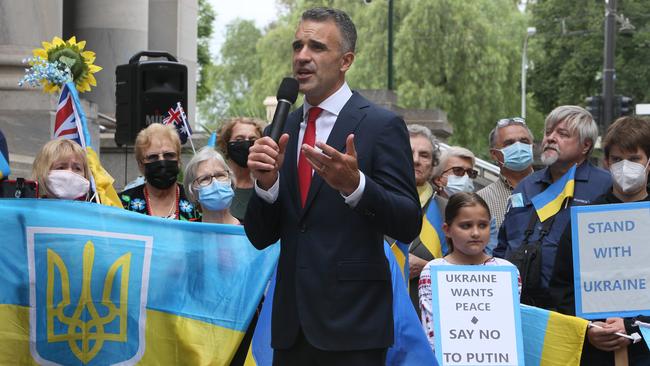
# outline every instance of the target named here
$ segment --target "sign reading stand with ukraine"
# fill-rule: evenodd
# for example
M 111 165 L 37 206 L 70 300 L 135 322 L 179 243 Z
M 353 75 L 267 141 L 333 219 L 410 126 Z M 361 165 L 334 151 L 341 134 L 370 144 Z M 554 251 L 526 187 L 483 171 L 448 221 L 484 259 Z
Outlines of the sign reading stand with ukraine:
M 3 250 L 0 256 L 0 275 L 3 279 L 0 299 L 0 364 L 88 365 L 228 365 L 242 339 L 277 261 L 280 248 L 276 245 L 259 252 L 248 241 L 241 227 L 165 220 L 92 203 L 60 200 L 8 199 L 0 201 L 1 229 L 3 233 Z
M 645 202 L 628 203 L 571 207 L 571 212 L 574 277 L 574 287 L 576 302 L 576 315 L 588 319 L 602 319 L 612 317 L 634 317 L 640 315 L 650 315 L 650 267 L 646 264 L 650 254 L 650 248 L 647 241 L 650 236 L 650 203 Z

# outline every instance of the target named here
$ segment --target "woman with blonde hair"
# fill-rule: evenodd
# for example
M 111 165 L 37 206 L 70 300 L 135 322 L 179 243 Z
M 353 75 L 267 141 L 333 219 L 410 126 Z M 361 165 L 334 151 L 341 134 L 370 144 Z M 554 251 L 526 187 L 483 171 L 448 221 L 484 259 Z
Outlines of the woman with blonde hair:
M 119 194 L 120 198 L 125 209 L 148 215 L 178 220 L 193 221 L 198 219 L 199 215 L 193 204 L 187 200 L 183 186 L 177 183 L 177 179 L 180 169 L 181 146 L 179 137 L 174 126 L 153 123 L 138 133 L 135 143 L 135 155 L 139 169 L 145 178 L 145 184 L 127 190 Z
M 91 198 L 90 191 L 90 171 L 85 152 L 80 145 L 72 140 L 66 139 L 57 139 L 47 142 L 38 153 L 34 161 L 32 173 L 33 179 L 37 181 L 39 186 L 39 196 L 45 198 L 52 198 L 76 200 L 87 200 Z

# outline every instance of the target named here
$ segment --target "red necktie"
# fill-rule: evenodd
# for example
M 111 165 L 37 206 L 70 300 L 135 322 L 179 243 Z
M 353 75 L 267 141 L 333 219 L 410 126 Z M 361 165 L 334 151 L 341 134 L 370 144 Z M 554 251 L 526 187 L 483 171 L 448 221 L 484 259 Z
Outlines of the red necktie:
M 312 177 L 312 168 L 303 153 L 301 148 L 298 163 L 298 176 L 300 195 L 302 207 L 304 208 Z M 315 126 L 316 120 L 322 111 L 322 108 L 316 107 L 311 107 L 308 112 L 307 126 L 304 135 L 302 143 L 314 147 L 316 136 L 316 128 Z

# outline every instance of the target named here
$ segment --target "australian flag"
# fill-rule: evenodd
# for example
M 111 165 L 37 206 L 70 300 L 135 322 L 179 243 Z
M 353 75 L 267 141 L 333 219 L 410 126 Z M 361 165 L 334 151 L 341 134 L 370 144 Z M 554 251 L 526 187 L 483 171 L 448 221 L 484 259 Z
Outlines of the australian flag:
M 75 87 L 73 83 L 67 83 L 62 86 L 61 94 L 58 102 L 53 135 L 53 139 L 60 138 L 72 139 L 85 148 L 87 144 L 83 130 L 82 120 L 78 108 L 78 98 L 76 94 L 76 90 L 70 89 Z M 75 98 L 77 98 L 77 103 L 75 103 Z
M 187 119 L 185 112 L 180 102 L 177 102 L 176 106 L 170 108 L 163 120 L 164 125 L 171 124 L 176 128 L 180 138 L 181 144 L 185 144 L 188 138 L 191 138 L 192 131 Z

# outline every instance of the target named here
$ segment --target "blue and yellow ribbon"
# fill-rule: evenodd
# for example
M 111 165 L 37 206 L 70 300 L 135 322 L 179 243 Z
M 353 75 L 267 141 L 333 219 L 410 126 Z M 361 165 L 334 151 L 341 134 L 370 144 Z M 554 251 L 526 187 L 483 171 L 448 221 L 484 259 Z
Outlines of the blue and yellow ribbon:
M 559 179 L 549 186 L 547 189 L 533 197 L 531 200 L 541 222 L 545 221 L 559 212 L 562 208 L 563 204 L 567 198 L 573 197 L 574 193 L 576 165 L 575 165 Z

